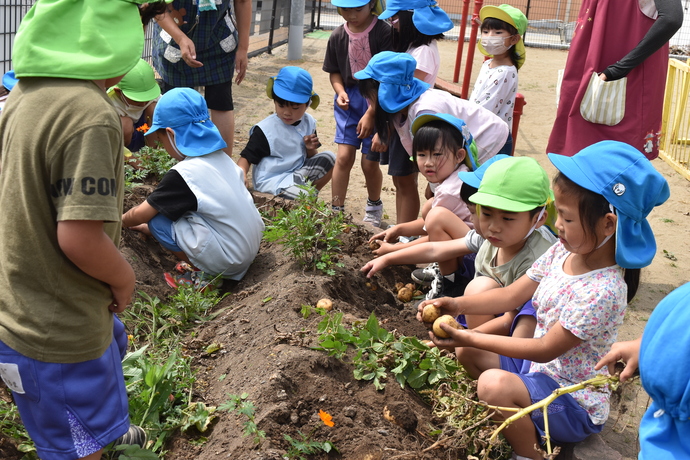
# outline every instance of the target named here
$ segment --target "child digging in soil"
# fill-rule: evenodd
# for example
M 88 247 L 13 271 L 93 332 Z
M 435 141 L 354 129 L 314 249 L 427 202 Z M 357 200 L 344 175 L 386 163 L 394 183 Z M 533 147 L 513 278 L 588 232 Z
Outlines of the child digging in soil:
M 108 443 L 146 445 L 146 432 L 129 423 L 127 393 L 121 362 L 126 352 L 127 336 L 115 313 L 123 312 L 131 301 L 135 285 L 135 273 L 119 250 L 124 183 L 123 144 L 121 123 L 106 94 L 106 89 L 119 81 L 137 63 L 144 47 L 144 35 L 136 1 L 42 0 L 34 4 L 20 24 L 14 44 L 14 67 L 19 81 L 12 90 L 0 118 L 0 196 L 7 205 L 0 214 L 0 375 L 7 385 L 39 457 L 44 460 L 99 459 Z
M 535 262 L 525 275 L 507 287 L 494 289 L 479 294 L 457 298 L 443 298 L 420 303 L 418 317 L 426 303 L 435 303 L 443 313 L 455 315 L 506 311 L 517 307 L 532 298 L 537 314 L 538 325 L 533 338 L 513 338 L 441 326 L 450 338 L 442 339 L 430 332 L 431 339 L 440 347 L 455 347 L 458 358 L 472 376 L 478 378 L 478 398 L 494 406 L 523 408 L 550 395 L 554 389 L 584 381 L 607 371 L 594 367 L 615 341 L 627 304 L 635 295 L 639 282 L 639 269 L 650 264 L 656 251 L 654 236 L 646 219 L 649 212 L 669 198 L 669 185 L 641 153 L 629 145 L 614 141 L 604 141 L 587 147 L 572 157 L 549 154 L 549 158 L 559 171 L 553 181 L 558 218 L 556 222 L 560 241 Z M 549 429 L 551 438 L 558 443 L 581 441 L 591 434 L 600 432 L 608 416 L 610 389 L 586 388 L 576 392 L 559 396 L 549 408 Z M 545 430 L 542 412 L 537 411 L 512 423 L 503 433 L 514 450 L 514 459 L 543 458 L 541 451 L 536 451 Z M 495 419 L 502 420 L 507 416 L 497 412 Z M 523 360 L 531 361 L 527 370 Z
M 298 67 L 287 66 L 280 70 L 278 74 L 268 80 L 266 91 L 268 97 L 274 100 L 275 112 L 251 128 L 249 141 L 240 155 L 238 165 L 245 173 L 246 183 L 250 166 L 253 165 L 252 176 L 253 188 L 260 192 L 268 193 L 290 199 L 294 199 L 305 190 L 301 187 L 311 182 L 318 191 L 330 181 L 335 160 L 335 155 L 329 151 L 318 153 L 320 145 L 316 132 L 316 119 L 306 112 L 308 106 L 315 110 L 319 104 L 319 96 L 312 90 L 312 78 L 308 72 Z
M 165 277 L 169 284 L 192 284 L 196 287 L 203 288 L 224 278 L 238 280 L 243 277 L 258 252 L 264 226 L 263 222 L 244 183 L 243 172 L 222 149 L 226 146 L 218 130 L 211 121 L 205 101 L 199 93 L 190 88 L 175 88 L 164 94 L 156 106 L 152 127 L 146 134 L 162 144 L 170 156 L 180 161 L 167 173 L 146 201 L 126 212 L 122 217 L 123 225 L 152 236 L 179 258 L 197 269 L 190 271 L 178 263 L 179 275 Z

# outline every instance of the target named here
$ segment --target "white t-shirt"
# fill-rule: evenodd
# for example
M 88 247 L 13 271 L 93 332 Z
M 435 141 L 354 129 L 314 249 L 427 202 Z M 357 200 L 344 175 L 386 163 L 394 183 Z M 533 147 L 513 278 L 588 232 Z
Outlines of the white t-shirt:
M 516 66 L 498 66 L 492 69 L 489 64 L 494 60 L 490 59 L 483 63 L 469 99 L 471 101 L 491 111 L 499 116 L 512 128 L 513 113 L 518 84 L 518 72 Z
M 446 113 L 465 121 L 475 141 L 477 147 L 479 163 L 482 163 L 497 154 L 506 142 L 509 134 L 509 128 L 506 122 L 490 111 L 469 101 L 456 97 L 445 91 L 433 89 L 429 89 L 408 107 L 407 119 L 402 123 L 396 123 L 395 127 L 408 154 L 412 155 L 412 140 L 411 125 L 413 120 L 419 115 L 431 113 Z
M 432 85 L 434 85 L 440 68 L 440 55 L 436 40 L 434 40 L 428 45 L 421 46 L 414 48 L 409 48 L 406 52 L 416 59 L 417 63 L 416 69 L 425 72 L 427 75 L 423 81 Z

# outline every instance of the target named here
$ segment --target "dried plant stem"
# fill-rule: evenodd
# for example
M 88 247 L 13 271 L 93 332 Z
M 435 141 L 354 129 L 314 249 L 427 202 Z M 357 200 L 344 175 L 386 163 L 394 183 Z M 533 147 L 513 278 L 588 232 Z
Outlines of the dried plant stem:
M 552 449 L 550 440 L 548 420 L 548 407 L 555 399 L 564 394 L 568 394 L 589 387 L 600 387 L 609 384 L 617 384 L 619 381 L 618 375 L 609 376 L 597 375 L 597 376 L 581 383 L 556 389 L 552 394 L 540 401 L 527 407 L 518 410 L 515 414 L 504 420 L 502 424 L 495 430 L 490 439 L 490 442 L 494 442 L 501 431 L 517 420 L 529 414 L 533 411 L 542 408 L 544 415 L 545 435 L 548 455 L 552 453 Z M 509 408 L 487 405 L 488 408 L 500 411 L 516 411 L 516 408 Z

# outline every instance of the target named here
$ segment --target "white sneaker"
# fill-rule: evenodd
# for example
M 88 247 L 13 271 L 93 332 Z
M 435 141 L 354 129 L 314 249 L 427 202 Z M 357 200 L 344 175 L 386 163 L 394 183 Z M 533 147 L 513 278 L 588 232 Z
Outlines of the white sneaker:
M 371 206 L 367 205 L 365 208 L 365 216 L 362 221 L 370 223 L 375 227 L 380 227 L 381 222 L 383 215 L 383 204 L 376 206 Z

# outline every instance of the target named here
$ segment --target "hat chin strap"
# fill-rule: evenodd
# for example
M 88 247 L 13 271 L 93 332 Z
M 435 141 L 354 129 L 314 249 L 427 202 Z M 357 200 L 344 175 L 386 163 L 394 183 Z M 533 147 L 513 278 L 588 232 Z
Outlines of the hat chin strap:
M 523 239 L 524 240 L 528 238 L 535 230 L 537 226 L 539 221 L 540 221 L 546 210 L 546 204 L 542 209 L 535 223 L 530 229 L 527 234 Z
M 171 137 L 170 132 L 166 130 L 166 133 L 171 145 L 175 151 L 182 159 L 186 158 L 186 157 L 183 153 L 179 151 L 173 138 Z
M 595 249 L 596 250 L 600 248 L 604 245 L 614 236 L 615 232 L 610 235 L 606 236 L 604 239 Z M 611 213 L 616 214 L 615 211 L 614 207 L 609 203 L 609 208 Z

